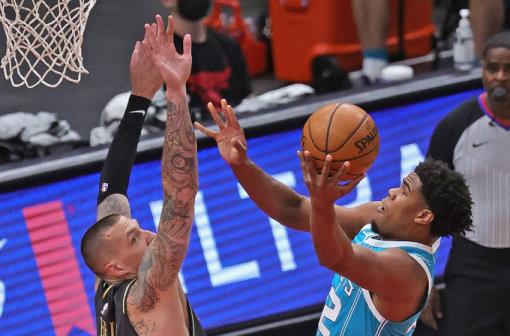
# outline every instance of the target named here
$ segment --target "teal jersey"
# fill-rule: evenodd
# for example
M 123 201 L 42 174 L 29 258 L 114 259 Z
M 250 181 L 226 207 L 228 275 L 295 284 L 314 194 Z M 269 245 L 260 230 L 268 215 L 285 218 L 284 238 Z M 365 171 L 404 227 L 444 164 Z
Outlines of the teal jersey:
M 412 335 L 419 315 L 425 304 L 425 300 L 417 312 L 402 322 L 393 322 L 386 319 L 378 312 L 371 298 L 370 292 L 336 273 L 319 321 L 317 336 L 377 336 Z M 409 254 L 423 269 L 427 276 L 429 285 L 427 299 L 433 284 L 435 259 L 434 254 L 439 246 L 440 240 L 436 241 L 432 247 L 413 242 L 401 241 L 389 241 L 381 240 L 379 235 L 372 230 L 372 225 L 367 223 L 354 238 L 353 243 L 378 252 L 391 248 L 400 248 Z

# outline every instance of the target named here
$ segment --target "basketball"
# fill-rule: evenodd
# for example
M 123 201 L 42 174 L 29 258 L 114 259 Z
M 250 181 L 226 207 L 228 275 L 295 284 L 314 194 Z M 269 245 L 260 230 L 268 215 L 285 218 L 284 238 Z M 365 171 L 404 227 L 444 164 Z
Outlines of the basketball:
M 368 113 L 358 106 L 345 103 L 332 103 L 321 107 L 312 113 L 304 125 L 301 143 L 303 151 L 309 151 L 319 174 L 322 170 L 326 155 L 330 154 L 333 159 L 331 169 L 331 174 L 336 173 L 345 161 L 350 161 L 350 169 L 341 180 L 349 180 L 364 174 L 371 166 L 375 160 L 379 149 L 379 140 L 378 131 L 374 121 Z

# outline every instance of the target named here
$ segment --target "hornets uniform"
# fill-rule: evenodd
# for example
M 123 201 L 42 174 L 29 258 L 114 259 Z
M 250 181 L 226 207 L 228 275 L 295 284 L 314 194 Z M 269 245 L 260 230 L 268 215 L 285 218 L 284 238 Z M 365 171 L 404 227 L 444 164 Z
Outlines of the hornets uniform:
M 101 281 L 96 292 L 94 300 L 96 313 L 97 336 L 138 336 L 129 319 L 126 308 L 128 292 L 136 279 L 127 280 L 115 285 L 109 285 L 102 280 Z M 187 305 L 189 319 L 188 323 L 190 336 L 205 336 L 205 333 L 197 317 L 193 311 L 188 300 Z
M 419 315 L 425 304 L 425 299 L 417 312 L 402 322 L 393 322 L 385 319 L 376 309 L 370 295 L 369 291 L 352 282 L 348 279 L 335 274 L 319 323 L 316 336 L 375 336 L 412 335 Z M 433 283 L 435 259 L 434 253 L 439 245 L 439 240 L 431 247 L 419 243 L 403 241 L 385 241 L 373 230 L 371 224 L 366 224 L 354 238 L 353 243 L 378 252 L 391 248 L 400 248 L 409 254 L 424 270 L 428 278 L 429 294 Z

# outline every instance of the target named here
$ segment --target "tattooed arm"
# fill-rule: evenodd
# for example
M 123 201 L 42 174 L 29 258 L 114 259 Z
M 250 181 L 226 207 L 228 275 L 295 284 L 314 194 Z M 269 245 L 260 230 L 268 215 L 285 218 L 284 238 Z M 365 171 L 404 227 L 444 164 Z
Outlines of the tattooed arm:
M 164 202 L 157 234 L 145 253 L 139 269 L 138 294 L 138 306 L 141 312 L 150 312 L 161 299 L 161 295 L 174 284 L 187 251 L 194 212 L 194 201 L 198 189 L 196 140 L 188 109 L 185 86 L 191 70 L 191 40 L 189 35 L 185 36 L 183 54 L 179 55 L 175 50 L 173 43 L 173 21 L 169 17 L 169 24 L 165 33 L 162 18 L 157 15 L 157 25 L 146 25 L 147 37 L 143 43 L 150 48 L 155 63 L 162 75 L 167 87 L 166 95 L 168 104 L 167 119 L 162 157 L 162 181 L 164 196 Z

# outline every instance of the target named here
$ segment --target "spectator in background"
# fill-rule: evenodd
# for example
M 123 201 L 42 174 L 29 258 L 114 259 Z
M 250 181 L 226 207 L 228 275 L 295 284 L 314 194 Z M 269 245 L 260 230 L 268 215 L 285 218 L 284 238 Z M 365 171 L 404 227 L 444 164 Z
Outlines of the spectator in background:
M 388 64 L 388 54 L 386 46 L 386 40 L 389 32 L 390 14 L 390 7 L 389 0 L 352 0 L 352 4 L 353 12 L 362 49 L 363 62 L 362 67 L 362 71 L 365 81 L 369 84 L 377 83 L 381 75 L 382 70 Z
M 219 107 L 221 98 L 226 98 L 233 106 L 237 105 L 252 92 L 251 84 L 245 59 L 239 44 L 232 38 L 207 27 L 203 20 L 207 14 L 211 4 L 211 0 L 160 0 L 163 5 L 169 9 L 174 17 L 175 27 L 174 42 L 177 50 L 182 53 L 182 37 L 186 34 L 190 34 L 193 42 L 192 51 L 193 62 L 192 71 L 187 83 L 187 89 L 189 97 L 189 106 L 192 119 L 197 120 L 202 120 L 210 118 L 206 106 L 208 102 L 212 102 L 215 106 Z
M 473 31 L 475 47 L 475 51 L 478 58 L 482 57 L 482 49 L 489 37 L 490 37 L 502 30 L 505 22 L 506 7 L 510 2 L 507 0 L 470 0 L 469 3 L 470 15 L 470 19 Z
M 488 40 L 482 51 L 482 75 L 485 92 L 461 105 L 445 117 L 436 128 L 433 134 L 427 156 L 444 161 L 452 168 L 464 175 L 468 183 L 473 199 L 473 217 L 474 231 L 468 233 L 465 238 L 454 237 L 445 273 L 446 288 L 442 296 L 443 310 L 439 304 L 439 293 L 433 294 L 420 319 L 435 330 L 439 327 L 440 335 L 457 335 L 462 336 L 489 335 L 510 336 L 510 229 L 510 156 L 507 149 L 510 143 L 510 32 L 503 32 L 495 35 Z M 443 315 L 443 319 L 435 321 Z

